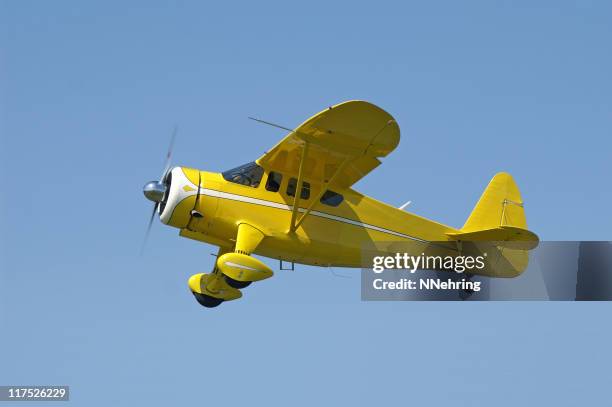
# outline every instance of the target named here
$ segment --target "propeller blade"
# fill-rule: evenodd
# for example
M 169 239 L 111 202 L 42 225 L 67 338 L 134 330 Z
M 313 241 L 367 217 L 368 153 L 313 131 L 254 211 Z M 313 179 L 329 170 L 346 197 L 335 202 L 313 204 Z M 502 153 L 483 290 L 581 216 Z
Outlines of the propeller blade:
M 151 229 L 153 221 L 159 205 L 159 203 L 155 203 L 147 228 L 141 249 L 140 254 L 143 255 L 144 251 Z
M 174 143 L 178 129 L 178 125 L 175 125 L 172 134 L 166 158 L 165 168 L 161 178 L 160 181 L 162 183 L 167 173 L 170 168 L 173 149 Z
M 151 230 L 155 215 L 158 210 L 160 203 L 157 198 L 155 194 L 152 195 L 148 194 L 158 187 L 155 185 L 151 186 L 152 190 L 147 189 L 151 184 L 155 184 L 155 182 L 151 182 L 146 185 L 144 191 L 145 195 L 148 199 L 156 201 L 153 208 L 153 211 L 150 218 L 142 245 L 140 253 L 142 257 Z M 165 167 L 161 177 L 159 183 L 164 183 L 164 181 L 170 168 L 174 144 L 178 129 L 178 125 L 175 125 L 172 132 L 170 143 L 167 153 L 166 158 Z M 167 184 L 165 188 L 167 189 Z

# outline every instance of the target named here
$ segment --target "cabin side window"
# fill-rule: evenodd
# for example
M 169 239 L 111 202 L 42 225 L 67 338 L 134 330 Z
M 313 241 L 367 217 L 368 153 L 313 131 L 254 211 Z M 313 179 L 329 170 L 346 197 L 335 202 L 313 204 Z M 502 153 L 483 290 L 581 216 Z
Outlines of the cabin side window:
M 257 188 L 259 185 L 263 176 L 263 168 L 258 165 L 254 162 L 252 162 L 229 170 L 222 173 L 223 178 L 227 181 L 255 188 Z
M 266 190 L 273 192 L 278 192 L 280 188 L 282 180 L 282 174 L 274 172 L 270 172 L 265 186 Z
M 321 203 L 334 207 L 338 206 L 342 203 L 343 199 L 342 195 L 330 190 L 327 190 L 323 195 L 320 200 Z
M 286 192 L 288 196 L 295 196 L 295 192 L 297 187 L 297 179 L 295 178 L 291 178 L 288 183 Z M 303 182 L 300 197 L 305 200 L 309 199 L 310 195 L 310 183 L 307 182 Z

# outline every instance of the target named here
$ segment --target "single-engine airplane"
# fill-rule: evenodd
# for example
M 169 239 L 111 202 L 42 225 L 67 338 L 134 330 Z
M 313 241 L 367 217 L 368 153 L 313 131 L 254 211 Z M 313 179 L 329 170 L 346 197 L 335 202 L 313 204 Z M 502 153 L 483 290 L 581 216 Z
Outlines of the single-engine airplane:
M 243 289 L 252 283 L 272 277 L 273 270 L 252 254 L 287 262 L 319 266 L 362 267 L 362 251 L 365 244 L 377 245 L 385 242 L 405 244 L 413 244 L 415 256 L 432 248 L 453 255 L 464 253 L 470 243 L 483 242 L 501 253 L 478 274 L 494 277 L 516 277 L 526 268 L 526 252 L 538 245 L 538 237 L 528 230 L 521 195 L 512 177 L 504 172 L 494 176 L 462 228 L 456 229 L 386 204 L 353 190 L 351 186 L 381 164 L 381 160 L 397 147 L 400 137 L 399 126 L 389 113 L 366 101 L 347 101 L 323 110 L 292 130 L 275 146 L 253 162 L 221 173 L 208 172 L 184 167 L 169 168 L 169 159 L 160 181 L 149 182 L 144 187 L 144 195 L 155 203 L 149 226 L 157 213 L 164 224 L 180 229 L 180 236 L 219 246 L 217 259 L 211 273 L 198 273 L 189 278 L 188 284 L 198 303 L 209 308 L 241 297 Z

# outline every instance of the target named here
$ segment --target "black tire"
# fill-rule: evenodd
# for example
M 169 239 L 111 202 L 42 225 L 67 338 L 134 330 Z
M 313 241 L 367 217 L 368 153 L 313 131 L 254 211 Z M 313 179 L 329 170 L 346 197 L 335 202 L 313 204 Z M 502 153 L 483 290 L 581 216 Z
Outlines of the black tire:
M 246 282 L 236 280 L 231 278 L 226 275 L 224 275 L 225 280 L 230 287 L 238 289 L 242 289 L 247 287 L 253 282 L 249 281 L 244 281 Z
M 198 303 L 207 308 L 212 308 L 216 307 L 221 304 L 224 300 L 220 299 L 207 295 L 194 292 L 193 293 Z

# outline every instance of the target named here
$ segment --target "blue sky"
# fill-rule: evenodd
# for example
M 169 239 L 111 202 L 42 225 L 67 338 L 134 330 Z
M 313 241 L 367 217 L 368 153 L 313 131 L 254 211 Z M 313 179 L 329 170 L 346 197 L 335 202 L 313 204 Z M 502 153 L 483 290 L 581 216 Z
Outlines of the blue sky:
M 255 116 L 291 127 L 325 107 L 349 99 L 366 99 L 394 114 L 403 132 L 399 148 L 357 186 L 360 191 L 397 206 L 410 199 L 412 212 L 461 227 L 489 179 L 500 170 L 511 172 L 522 191 L 530 227 L 545 240 L 612 240 L 611 187 L 612 7 L 606 2 L 301 2 L 210 3 L 198 2 L 51 2 L 3 1 L 0 6 L 0 152 L 3 187 L 0 196 L 0 288 L 1 344 L 0 384 L 70 384 L 73 406 L 200 404 L 216 405 L 359 405 L 412 403 L 424 406 L 543 405 L 570 406 L 602 402 L 610 382 L 610 303 L 361 303 L 358 271 L 301 267 L 248 288 L 243 299 L 211 311 L 199 308 L 186 288 L 189 275 L 211 270 L 215 248 L 179 238 L 176 230 L 155 223 L 144 258 L 138 255 L 150 209 L 140 190 L 146 181 L 159 177 L 172 126 L 179 124 L 174 163 L 217 172 L 255 159 L 285 134 L 246 119 Z

